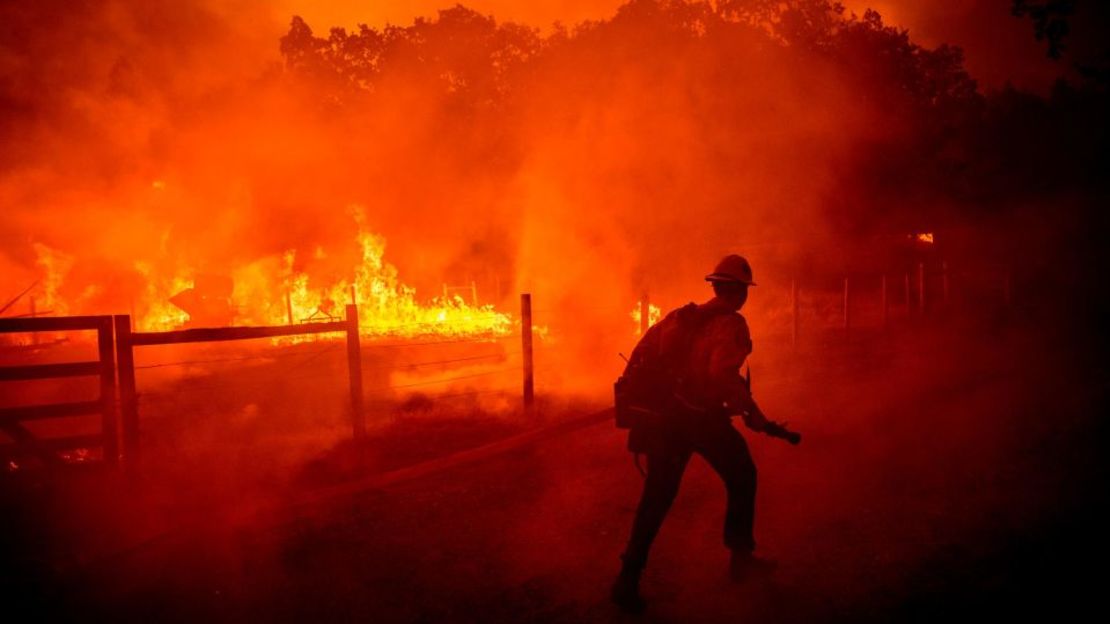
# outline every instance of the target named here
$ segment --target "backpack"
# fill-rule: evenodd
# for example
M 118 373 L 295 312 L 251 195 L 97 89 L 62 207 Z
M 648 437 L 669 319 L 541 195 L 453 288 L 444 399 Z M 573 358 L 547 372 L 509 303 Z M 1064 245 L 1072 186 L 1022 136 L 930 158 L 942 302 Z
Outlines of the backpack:
M 629 450 L 635 453 L 649 453 L 659 451 L 667 438 L 666 432 L 668 419 L 683 409 L 675 395 L 683 387 L 686 366 L 694 340 L 703 327 L 713 318 L 731 312 L 720 309 L 702 310 L 692 302 L 672 312 L 648 330 L 634 349 L 622 374 L 614 384 L 614 400 L 616 427 L 629 430 Z

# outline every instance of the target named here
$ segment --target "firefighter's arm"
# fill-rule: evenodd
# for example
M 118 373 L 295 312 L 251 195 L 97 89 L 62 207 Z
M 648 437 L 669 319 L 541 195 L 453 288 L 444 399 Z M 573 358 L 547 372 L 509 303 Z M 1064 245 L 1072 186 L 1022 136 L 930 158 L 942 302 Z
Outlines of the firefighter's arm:
M 748 408 L 740 412 L 741 417 L 748 428 L 758 432 L 765 432 L 770 422 L 765 416 L 753 399 L 749 398 L 749 404 Z
M 781 438 L 792 444 L 799 444 L 801 435 L 788 430 L 785 423 L 770 421 L 764 414 L 754 399 L 747 381 L 739 373 L 740 368 L 750 351 L 750 342 L 745 335 L 740 335 L 736 341 L 724 341 L 714 353 L 710 363 L 711 373 L 726 390 L 725 405 L 731 413 L 740 415 L 747 427 L 751 430 L 771 436 Z
M 719 341 L 710 358 L 709 371 L 716 387 L 723 390 L 723 403 L 730 413 L 740 415 L 748 427 L 755 431 L 761 431 L 768 421 L 754 400 L 747 382 L 739 373 L 740 369 L 750 352 L 750 342 L 745 332 L 738 332 L 734 335 Z
M 781 423 L 769 420 L 760 409 L 752 397 L 749 388 L 744 383 L 744 390 L 746 394 L 747 408 L 742 410 L 738 411 L 746 426 L 752 430 L 773 437 L 783 439 L 793 445 L 800 444 L 801 434 L 788 430 L 786 422 Z
M 770 422 L 765 416 L 755 401 L 745 380 L 737 372 L 736 377 L 735 387 L 730 389 L 729 398 L 725 403 L 731 413 L 740 415 L 746 426 L 756 432 L 764 432 Z

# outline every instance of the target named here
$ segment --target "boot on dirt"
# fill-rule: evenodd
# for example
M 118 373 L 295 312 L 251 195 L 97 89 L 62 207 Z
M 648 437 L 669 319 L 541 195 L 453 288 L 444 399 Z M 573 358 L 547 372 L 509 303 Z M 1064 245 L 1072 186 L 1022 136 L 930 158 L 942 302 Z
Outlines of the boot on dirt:
M 638 614 L 643 612 L 646 607 L 646 602 L 639 593 L 639 586 L 642 567 L 625 563 L 611 589 L 611 600 L 620 608 L 627 613 Z
M 777 567 L 776 561 L 755 556 L 752 552 L 744 550 L 733 550 L 730 558 L 729 575 L 734 582 L 741 582 L 751 579 L 768 577 Z

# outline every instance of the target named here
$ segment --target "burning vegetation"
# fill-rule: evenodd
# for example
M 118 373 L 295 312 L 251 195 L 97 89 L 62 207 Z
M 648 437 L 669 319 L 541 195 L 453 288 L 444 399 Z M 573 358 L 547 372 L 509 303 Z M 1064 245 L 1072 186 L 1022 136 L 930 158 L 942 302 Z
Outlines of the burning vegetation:
M 494 310 L 492 304 L 467 303 L 458 295 L 435 297 L 420 303 L 414 290 L 400 281 L 396 268 L 385 260 L 385 240 L 367 230 L 364 208 L 354 206 L 349 212 L 357 228 L 356 239 L 361 251 L 358 261 L 347 273 L 351 278 L 340 278 L 334 283 L 317 284 L 302 267 L 311 267 L 314 261 L 327 262 L 327 252 L 318 247 L 309 261 L 299 261 L 294 248 L 277 257 L 262 258 L 225 276 L 179 276 L 168 282 L 169 288 L 147 288 L 136 315 L 136 327 L 142 331 L 171 330 L 184 326 L 215 327 L 230 325 L 276 325 L 341 319 L 345 303 L 359 304 L 365 311 L 360 318 L 360 330 L 364 335 L 410 337 L 425 335 L 457 336 L 505 335 L 512 328 L 512 317 Z M 137 266 L 146 278 L 148 285 L 159 283 L 148 267 L 141 264 Z
M 1089 153 L 1102 133 L 1095 82 L 1059 88 L 1048 99 L 1007 89 L 983 90 L 965 70 L 960 49 L 947 45 L 925 48 L 871 10 L 855 12 L 822 0 L 777 3 L 634 0 L 604 19 L 540 30 L 457 6 L 405 25 L 324 28 L 294 16 L 282 35 L 260 11 L 182 2 L 164 14 L 132 2 L 88 3 L 59 29 L 35 19 L 51 9 L 4 9 L 15 34 L 4 43 L 9 58 L 26 58 L 5 83 L 1 199 L 8 210 L 1 268 L 8 297 L 36 284 L 9 314 L 48 314 L 132 313 L 137 329 L 234 324 L 282 324 L 333 317 L 351 300 L 366 306 L 361 329 L 368 335 L 503 333 L 514 323 L 515 293 L 534 291 L 558 333 L 573 360 L 618 352 L 628 307 L 646 286 L 667 306 L 691 297 L 681 277 L 696 272 L 726 249 L 747 249 L 773 281 L 853 269 L 857 248 L 892 233 L 945 231 L 968 225 L 1002 231 L 1026 226 L 1016 208 L 1034 187 L 1041 197 L 1094 179 Z M 1011 251 L 1031 242 L 1025 232 L 1015 232 L 959 253 L 1019 264 Z M 1039 110 L 1060 130 L 1031 135 L 1019 130 Z M 1084 122 L 1100 129 L 1073 146 L 1063 125 Z M 1000 174 L 1018 169 L 1040 173 L 1018 178 Z M 96 41 L 82 34 L 102 31 L 114 36 Z

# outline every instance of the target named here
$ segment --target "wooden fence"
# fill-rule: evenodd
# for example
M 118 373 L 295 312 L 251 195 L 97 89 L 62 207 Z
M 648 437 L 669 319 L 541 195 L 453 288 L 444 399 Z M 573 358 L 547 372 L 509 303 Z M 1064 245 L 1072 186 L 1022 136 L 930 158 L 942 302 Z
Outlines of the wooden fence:
M 856 330 L 888 330 L 896 313 L 899 319 L 922 319 L 934 313 L 941 314 L 948 310 L 970 306 L 963 300 L 971 294 L 1008 308 L 1013 304 L 1011 272 L 1005 267 L 991 268 L 985 271 L 953 271 L 946 261 L 928 264 L 919 262 L 898 272 L 853 273 L 849 275 L 812 278 L 804 282 L 793 278 L 774 291 L 775 301 L 782 304 L 775 309 L 785 311 L 778 318 L 776 336 L 785 336 L 793 347 L 798 345 L 803 333 L 834 330 L 845 336 Z M 639 302 L 640 323 L 639 336 L 647 332 L 650 304 L 646 289 Z M 759 296 L 764 295 L 769 286 L 760 286 Z
M 231 341 L 338 332 L 346 332 L 352 427 L 355 438 L 361 438 L 365 432 L 365 419 L 363 411 L 362 370 L 357 305 L 349 304 L 346 308 L 346 319 L 341 321 L 317 322 L 280 326 L 206 328 L 156 332 L 134 332 L 131 328 L 131 319 L 129 315 L 114 316 L 116 336 L 116 353 L 119 369 L 119 384 L 124 466 L 127 471 L 133 474 L 137 473 L 141 462 L 139 418 L 135 375 L 134 348 L 139 347 L 176 344 Z
M 51 466 L 63 464 L 65 459 L 57 453 L 68 450 L 102 445 L 104 462 L 114 467 L 122 463 L 127 472 L 137 475 L 141 461 L 141 443 L 138 392 L 136 383 L 135 348 L 178 344 L 232 341 L 340 332 L 346 333 L 352 430 L 355 438 L 362 438 L 366 432 L 358 308 L 354 303 L 346 306 L 346 319 L 275 326 L 205 328 L 152 332 L 133 332 L 131 315 L 0 319 L 0 333 L 96 330 L 99 357 L 97 361 L 0 367 L 0 382 L 94 375 L 100 376 L 100 396 L 95 400 L 0 409 L 0 427 L 15 443 L 0 446 L 0 452 L 32 453 Z M 75 416 L 100 413 L 102 418 L 100 434 L 43 439 L 36 438 L 21 422 L 29 420 Z M 531 294 L 521 294 L 521 334 L 524 411 L 529 414 L 534 406 L 534 375 Z M 454 379 L 432 381 L 437 384 Z M 425 383 L 397 386 L 403 388 Z M 479 359 L 467 357 L 456 361 Z M 443 364 L 439 361 L 425 364 Z
M 115 403 L 115 368 L 113 358 L 113 325 L 111 316 L 74 316 L 70 317 L 10 318 L 0 320 L 0 333 L 32 333 L 70 331 L 96 331 L 98 359 L 90 361 L 0 367 L 0 382 L 7 383 L 20 381 L 89 376 L 99 376 L 99 397 L 94 400 L 14 407 L 0 409 L 0 428 L 13 440 L 12 444 L 0 446 L 0 456 L 34 455 L 50 468 L 62 467 L 66 463 L 61 453 L 83 448 L 102 447 L 103 463 L 115 467 L 119 460 L 118 430 Z M 95 434 L 44 438 L 36 437 L 23 423 L 27 421 L 91 415 L 101 415 L 100 432 Z

